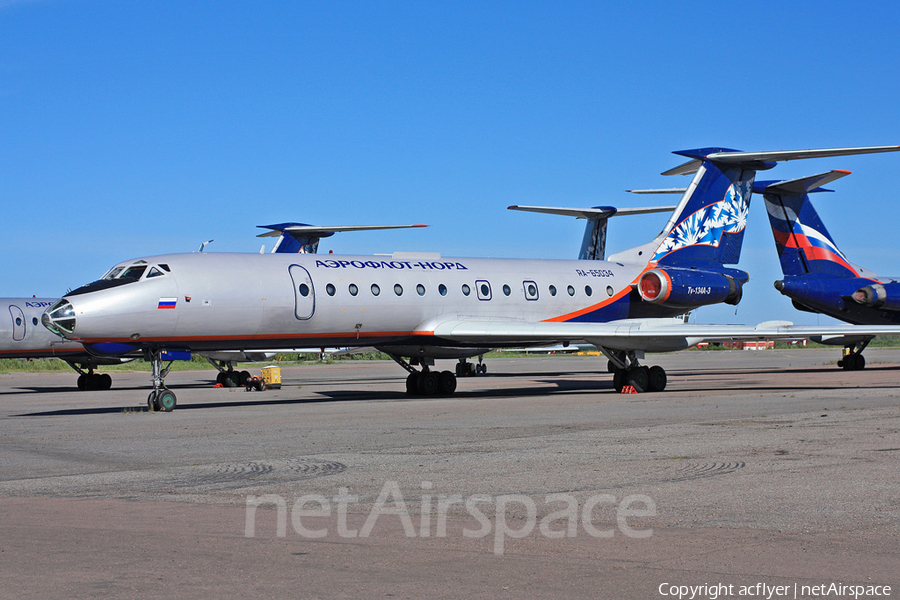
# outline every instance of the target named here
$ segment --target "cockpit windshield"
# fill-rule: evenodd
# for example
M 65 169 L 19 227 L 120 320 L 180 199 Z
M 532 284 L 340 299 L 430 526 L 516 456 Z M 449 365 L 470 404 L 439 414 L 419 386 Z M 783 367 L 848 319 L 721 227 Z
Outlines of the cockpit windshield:
M 139 260 L 129 264 L 120 264 L 113 267 L 99 280 L 81 287 L 67 294 L 69 296 L 87 293 L 140 281 L 143 278 L 147 279 L 157 277 L 161 277 L 171 272 L 168 264 L 161 263 L 151 267 L 145 260 Z
M 142 265 L 134 265 L 130 266 L 121 273 L 118 278 L 122 279 L 131 278 L 129 279 L 139 280 L 144 273 L 147 268 L 146 264 Z

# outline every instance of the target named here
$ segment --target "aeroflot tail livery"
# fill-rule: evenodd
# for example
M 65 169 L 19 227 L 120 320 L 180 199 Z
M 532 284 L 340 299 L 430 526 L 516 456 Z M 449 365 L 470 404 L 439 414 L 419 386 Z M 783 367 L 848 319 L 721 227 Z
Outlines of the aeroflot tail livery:
M 712 147 L 679 152 L 690 161 L 663 174 L 693 174 L 693 178 L 662 232 L 647 244 L 610 256 L 608 260 L 539 260 L 442 257 L 437 254 L 396 254 L 388 256 L 193 253 L 147 257 L 119 263 L 100 280 L 69 293 L 44 313 L 43 324 L 60 335 L 81 341 L 92 352 L 108 356 L 143 350 L 154 365 L 150 408 L 173 409 L 176 395 L 164 387 L 163 350 L 191 351 L 316 346 L 375 346 L 408 370 L 407 392 L 452 394 L 457 384 L 454 373 L 429 369 L 435 358 L 460 358 L 457 374 L 468 368 L 465 359 L 494 348 L 584 340 L 599 347 L 610 360 L 617 390 L 629 384 L 639 391 L 660 391 L 667 385 L 664 369 L 639 365 L 642 352 L 685 349 L 705 339 L 784 337 L 803 335 L 805 330 L 782 326 L 717 326 L 676 324 L 669 318 L 705 304 L 738 303 L 749 274 L 726 265 L 738 263 L 755 173 L 783 160 L 895 151 L 899 146 L 748 153 Z M 850 329 L 860 333 L 885 332 L 880 328 Z M 848 326 L 813 333 L 846 332 Z
M 900 280 L 882 277 L 867 269 L 851 263 L 838 248 L 812 204 L 808 194 L 823 190 L 819 187 L 851 173 L 847 171 L 831 171 L 793 181 L 757 182 L 755 189 L 763 194 L 784 277 L 774 283 L 777 290 L 791 299 L 795 307 L 801 310 L 825 314 L 850 323 L 876 325 L 900 325 Z M 818 342 L 845 346 L 844 356 L 837 366 L 850 370 L 865 368 L 865 359 L 862 352 L 872 337 L 846 336 L 816 339 Z

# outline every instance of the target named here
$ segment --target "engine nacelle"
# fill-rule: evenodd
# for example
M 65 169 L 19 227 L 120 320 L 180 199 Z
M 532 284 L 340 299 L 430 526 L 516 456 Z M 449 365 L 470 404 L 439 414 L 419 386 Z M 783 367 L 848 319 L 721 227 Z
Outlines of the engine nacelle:
M 864 287 L 856 291 L 853 295 L 853 299 L 857 302 L 866 306 L 892 311 L 900 310 L 900 282 L 890 282 L 885 284 L 876 284 Z
M 646 271 L 640 278 L 637 284 L 637 289 L 642 299 L 649 303 L 682 308 L 691 308 L 723 302 L 736 305 L 740 302 L 742 295 L 742 283 L 733 277 L 724 273 L 687 269 L 663 269 L 657 268 Z

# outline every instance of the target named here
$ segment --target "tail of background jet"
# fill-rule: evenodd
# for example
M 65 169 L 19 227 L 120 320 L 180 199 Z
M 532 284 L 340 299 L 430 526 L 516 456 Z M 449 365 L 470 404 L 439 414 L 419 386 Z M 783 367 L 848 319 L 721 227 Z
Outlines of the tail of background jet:
M 690 158 L 688 162 L 663 173 L 663 175 L 677 175 L 694 174 L 693 179 L 662 232 L 651 243 L 611 256 L 610 260 L 637 262 L 643 260 L 660 266 L 717 268 L 723 265 L 735 264 L 739 261 L 756 171 L 771 169 L 779 161 L 897 151 L 900 147 L 894 146 L 785 151 L 745 152 L 720 148 L 707 148 L 681 151 L 674 153 Z
M 850 174 L 850 171 L 832 171 L 790 181 L 768 182 L 759 182 L 754 190 L 763 194 L 779 258 L 784 276 L 794 276 L 812 274 L 842 277 L 859 277 L 859 272 L 840 251 L 813 206 L 808 194 L 824 191 L 820 186 Z

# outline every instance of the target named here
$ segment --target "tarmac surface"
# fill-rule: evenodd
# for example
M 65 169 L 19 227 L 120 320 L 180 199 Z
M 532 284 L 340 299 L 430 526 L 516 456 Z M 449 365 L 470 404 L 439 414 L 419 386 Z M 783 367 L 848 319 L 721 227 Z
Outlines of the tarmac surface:
M 462 379 L 452 397 L 410 397 L 403 393 L 405 374 L 395 363 L 370 361 L 282 368 L 283 389 L 258 392 L 210 387 L 215 371 L 172 372 L 166 382 L 179 396 L 173 413 L 147 413 L 149 373 L 114 373 L 112 391 L 77 392 L 74 373 L 2 374 L 0 382 L 0 596 L 11 598 L 165 597 L 414 598 L 679 598 L 811 598 L 900 597 L 900 350 L 870 348 L 865 371 L 848 372 L 835 368 L 840 349 L 674 353 L 649 356 L 645 364 L 661 364 L 669 372 L 669 386 L 663 393 L 616 394 L 604 358 L 551 356 L 488 360 L 489 375 Z

